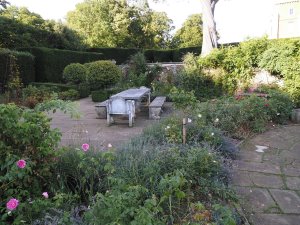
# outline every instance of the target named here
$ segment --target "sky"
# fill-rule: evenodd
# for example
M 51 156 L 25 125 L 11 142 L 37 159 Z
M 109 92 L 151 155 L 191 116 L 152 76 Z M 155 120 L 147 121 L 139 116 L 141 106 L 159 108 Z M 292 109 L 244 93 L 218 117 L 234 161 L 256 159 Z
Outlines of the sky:
M 274 0 L 221 0 L 216 4 L 215 17 L 217 28 L 220 38 L 219 42 L 224 43 L 242 41 L 249 37 L 259 37 L 270 33 L 272 16 L 274 8 L 273 5 Z M 13 5 L 27 7 L 29 10 L 39 14 L 45 19 L 65 20 L 64 19 L 68 11 L 75 9 L 75 5 L 83 1 L 84 0 L 8 0 Z M 201 13 L 201 5 L 200 0 L 165 0 L 164 3 L 154 3 L 150 0 L 150 7 L 157 11 L 165 11 L 173 21 L 176 29 L 180 28 L 182 24 L 189 15 L 197 13 Z

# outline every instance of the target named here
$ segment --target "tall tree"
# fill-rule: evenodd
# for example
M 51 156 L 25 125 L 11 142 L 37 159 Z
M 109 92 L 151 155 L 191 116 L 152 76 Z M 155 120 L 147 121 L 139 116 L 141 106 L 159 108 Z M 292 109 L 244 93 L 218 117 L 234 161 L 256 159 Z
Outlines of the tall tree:
M 119 1 L 117 0 L 85 0 L 84 2 L 76 5 L 76 9 L 74 11 L 70 11 L 67 15 L 68 26 L 73 29 L 77 31 L 83 38 L 86 44 L 92 47 L 97 47 L 101 46 L 110 47 L 116 47 L 121 45 L 125 42 L 128 37 L 127 27 L 129 26 L 130 22 L 130 17 L 126 1 L 124 0 Z
M 8 1 L 4 0 L 0 0 L 0 11 L 2 7 L 3 8 L 6 9 L 8 4 L 9 6 L 10 4 Z
M 217 35 L 216 26 L 214 18 L 215 5 L 220 0 L 201 0 L 202 5 L 203 21 L 203 38 L 202 51 L 201 56 L 205 56 L 211 52 L 213 48 L 217 48 Z
M 175 34 L 172 41 L 172 47 L 182 47 L 201 46 L 202 44 L 202 35 L 203 37 L 202 28 L 202 15 L 200 14 L 194 14 L 190 16 L 189 16 L 182 26 Z
M 169 33 L 173 28 L 171 25 L 172 21 L 168 18 L 166 14 L 152 11 L 145 1 L 137 6 L 134 4 L 130 4 L 125 0 L 85 0 L 84 2 L 77 5 L 75 10 L 68 13 L 67 18 L 68 26 L 78 32 L 83 38 L 86 44 L 92 47 L 124 47 L 153 48 L 164 47 L 169 37 Z
M 212 49 L 217 47 L 217 35 L 216 26 L 214 18 L 215 5 L 220 0 L 200 0 L 202 5 L 203 23 L 203 36 L 202 51 L 201 55 L 204 56 L 208 54 L 212 51 Z M 160 1 L 165 1 L 163 0 L 153 0 L 157 2 Z M 142 1 L 140 0 L 135 0 L 138 1 Z
M 60 22 L 57 22 L 49 20 L 45 20 L 38 14 L 31 12 L 27 8 L 23 7 L 19 8 L 15 6 L 11 6 L 4 10 L 0 10 L 0 47 L 8 48 L 27 47 L 37 46 L 44 47 L 48 47 L 64 49 L 80 49 L 83 47 L 81 41 L 79 37 L 76 33 Z

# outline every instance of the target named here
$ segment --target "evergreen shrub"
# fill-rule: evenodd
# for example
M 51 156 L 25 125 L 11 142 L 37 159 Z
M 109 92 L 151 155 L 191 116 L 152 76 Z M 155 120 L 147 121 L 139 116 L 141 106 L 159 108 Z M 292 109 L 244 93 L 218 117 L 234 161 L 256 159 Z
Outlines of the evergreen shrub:
M 86 63 L 94 61 L 103 59 L 103 55 L 99 53 L 84 52 L 64 50 L 44 48 L 40 48 L 36 47 L 37 48 L 22 48 L 19 50 L 27 51 L 35 56 L 36 82 L 46 82 L 61 83 L 63 80 L 63 71 L 66 66 L 72 63 Z
M 69 83 L 77 84 L 84 83 L 86 80 L 86 67 L 83 65 L 79 63 L 71 63 L 64 68 L 63 75 L 64 80 L 65 80 Z
M 6 49 L 0 49 L 0 83 L 2 83 L 2 85 L 6 85 L 6 84 L 8 80 L 9 71 L 10 55 L 12 55 L 16 58 L 18 69 L 20 73 L 20 78 L 22 79 L 22 83 L 27 84 L 31 82 L 35 81 L 34 55 L 33 57 L 33 55 L 27 52 L 22 52 L 14 51 Z
M 99 89 L 106 88 L 115 84 L 120 80 L 121 76 L 121 70 L 115 64 L 110 61 L 96 61 L 94 62 L 85 64 L 85 65 L 87 69 L 87 81 L 91 88 L 91 90 L 95 90 Z
M 91 48 L 86 51 L 93 52 L 95 52 L 103 54 L 103 59 L 108 60 L 115 60 L 117 64 L 121 64 L 124 63 L 130 59 L 130 55 L 131 56 L 139 52 L 140 50 L 141 49 L 131 48 Z

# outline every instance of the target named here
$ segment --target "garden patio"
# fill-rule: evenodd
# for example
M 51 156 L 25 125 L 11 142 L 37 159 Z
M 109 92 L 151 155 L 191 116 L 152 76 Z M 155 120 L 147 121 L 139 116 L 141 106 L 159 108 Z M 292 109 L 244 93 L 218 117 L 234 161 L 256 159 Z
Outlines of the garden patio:
M 107 145 L 111 144 L 116 147 L 118 147 L 132 138 L 141 134 L 144 128 L 154 123 L 158 123 L 160 120 L 149 120 L 149 112 L 148 108 L 142 108 L 141 112 L 139 112 L 133 127 L 128 128 L 128 118 L 125 117 L 117 119 L 116 124 L 112 126 L 107 126 L 107 122 L 106 119 L 98 119 L 95 109 L 95 105 L 98 103 L 93 102 L 91 98 L 84 98 L 77 101 L 79 111 L 81 115 L 79 119 L 72 119 L 69 115 L 62 112 L 51 113 L 48 115 L 52 118 L 51 125 L 52 128 L 58 128 L 62 133 L 61 145 L 81 145 L 81 143 L 88 143 L 95 148 L 100 149 L 106 149 Z M 161 114 L 162 118 L 166 118 L 172 111 L 171 102 L 164 103 L 163 113 Z

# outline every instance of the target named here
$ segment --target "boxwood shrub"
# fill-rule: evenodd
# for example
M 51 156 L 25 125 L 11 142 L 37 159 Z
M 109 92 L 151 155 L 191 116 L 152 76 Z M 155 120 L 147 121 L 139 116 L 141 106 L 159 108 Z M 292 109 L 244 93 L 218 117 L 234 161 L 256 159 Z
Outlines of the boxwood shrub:
M 79 63 L 71 63 L 64 68 L 63 75 L 64 80 L 68 82 L 69 83 L 78 84 L 86 82 L 86 73 L 87 71 L 85 66 Z
M 98 90 L 96 91 L 92 91 L 91 93 L 92 101 L 95 102 L 102 102 L 108 99 L 109 98 L 109 94 L 108 94 L 107 90 Z
M 110 61 L 96 61 L 94 62 L 85 64 L 85 65 L 87 69 L 87 81 L 91 88 L 91 90 L 95 90 L 99 89 L 106 88 L 113 85 L 119 81 L 121 77 L 121 70 L 115 64 Z

